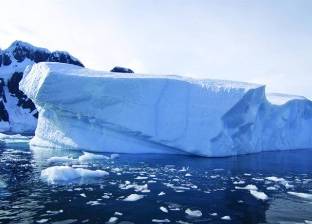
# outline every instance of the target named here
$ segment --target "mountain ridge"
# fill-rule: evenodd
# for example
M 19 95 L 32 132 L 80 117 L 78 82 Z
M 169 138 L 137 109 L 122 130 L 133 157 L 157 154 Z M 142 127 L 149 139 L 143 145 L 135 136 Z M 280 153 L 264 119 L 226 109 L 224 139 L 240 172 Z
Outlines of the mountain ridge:
M 19 88 L 19 83 L 23 76 L 23 73 L 27 66 L 31 66 L 36 63 L 43 62 L 57 62 L 71 64 L 83 67 L 85 66 L 81 62 L 66 51 L 50 51 L 46 48 L 38 47 L 24 41 L 16 40 L 7 48 L 3 50 L 0 49 L 0 131 L 3 132 L 22 133 L 26 132 L 33 133 L 35 130 L 37 122 L 38 113 L 34 104 Z

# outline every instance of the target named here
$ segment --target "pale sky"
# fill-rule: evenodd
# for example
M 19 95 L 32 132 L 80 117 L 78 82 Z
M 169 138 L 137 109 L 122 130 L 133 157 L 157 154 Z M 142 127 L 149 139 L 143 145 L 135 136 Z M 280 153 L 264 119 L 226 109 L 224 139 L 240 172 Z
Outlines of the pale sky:
M 31 0 L 0 0 L 1 11 L 0 16 L 0 48 L 5 49 L 15 40 L 22 40 L 37 46 L 43 47 L 53 50 L 66 50 L 79 59 L 87 67 L 99 70 L 109 70 L 117 65 L 128 67 L 139 73 L 166 74 L 176 74 L 200 78 L 209 78 L 226 79 L 266 84 L 268 91 L 297 94 L 312 98 L 312 0 L 306 0 L 162 0 Z

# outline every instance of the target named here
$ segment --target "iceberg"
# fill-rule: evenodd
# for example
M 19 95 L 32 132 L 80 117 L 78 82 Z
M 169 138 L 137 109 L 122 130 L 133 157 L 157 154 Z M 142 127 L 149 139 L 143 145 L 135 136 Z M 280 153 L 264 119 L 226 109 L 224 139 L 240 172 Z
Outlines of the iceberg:
M 20 89 L 34 102 L 39 114 L 35 135 L 29 144 L 44 147 L 74 149 L 97 152 L 128 153 L 162 153 L 185 154 L 213 157 L 229 156 L 272 150 L 304 149 L 312 147 L 312 102 L 304 97 L 291 96 L 280 94 L 266 94 L 264 85 L 218 80 L 198 80 L 177 76 L 162 76 L 131 73 L 106 72 L 96 71 L 74 65 L 46 62 L 33 65 L 25 70 L 23 78 L 20 83 Z

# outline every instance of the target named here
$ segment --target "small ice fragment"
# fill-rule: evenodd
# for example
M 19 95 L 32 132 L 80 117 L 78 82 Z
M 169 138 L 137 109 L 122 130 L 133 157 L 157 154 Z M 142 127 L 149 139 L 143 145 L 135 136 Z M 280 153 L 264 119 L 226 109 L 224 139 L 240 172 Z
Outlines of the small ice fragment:
M 66 182 L 74 180 L 80 178 L 95 178 L 102 177 L 108 175 L 108 172 L 101 170 L 92 170 L 81 168 L 73 168 L 69 166 L 53 166 L 45 169 L 41 171 L 41 179 L 53 184 L 57 182 Z
M 85 193 L 81 193 L 80 196 L 85 197 L 87 197 Z
M 168 223 L 171 221 L 168 219 L 152 219 L 152 222 L 159 223 Z
M 158 196 L 162 196 L 166 194 L 166 193 L 162 191 L 162 192 L 159 193 Z
M 143 180 L 148 179 L 148 177 L 138 176 L 134 179 L 139 180 Z
M 312 200 L 312 194 L 307 193 L 293 192 L 289 192 L 291 191 L 287 192 L 288 194 L 302 198 Z
M 99 205 L 101 204 L 97 201 L 89 201 L 85 204 L 93 206 L 98 205 Z
M 49 221 L 49 219 L 41 219 L 36 221 L 38 223 L 45 223 Z
M 111 224 L 112 223 L 116 223 L 118 219 L 117 217 L 110 217 L 110 218 L 107 223 Z
M 251 190 L 256 190 L 254 191 L 258 190 L 257 186 L 250 184 L 248 185 L 247 185 L 244 187 L 237 187 L 236 185 L 235 189 Z
M 231 220 L 231 217 L 229 216 L 224 216 L 220 218 L 223 220 Z
M 277 188 L 273 186 L 269 186 L 271 187 L 267 187 L 266 189 L 272 191 L 277 190 Z
M 245 184 L 245 181 L 241 180 L 237 181 L 234 181 L 233 184 L 236 185 Z
M 210 213 L 211 216 L 217 216 L 219 214 L 217 213 Z
M 120 212 L 115 212 L 114 215 L 117 216 L 122 216 L 124 214 Z
M 111 154 L 110 157 L 110 159 L 115 159 L 119 157 L 121 155 L 117 154 Z
M 160 209 L 162 212 L 167 213 L 168 213 L 168 209 L 163 206 L 161 206 Z
M 144 195 L 135 194 L 131 194 L 124 199 L 123 200 L 123 201 L 127 201 L 129 202 L 132 201 L 130 202 L 135 201 L 142 199 L 144 196 Z
M 91 160 L 98 160 L 109 159 L 109 157 L 103 155 L 92 153 L 87 152 L 83 152 L 83 155 L 79 156 L 78 160 L 81 162 L 83 162 Z
M 47 160 L 48 163 L 65 163 L 74 161 L 74 159 L 70 157 L 66 156 L 59 157 L 55 156 L 56 157 L 52 157 Z
M 188 209 L 185 210 L 185 213 L 190 216 L 195 217 L 201 217 L 202 216 L 202 212 L 199 210 L 192 210 L 188 208 Z
M 263 201 L 268 200 L 268 196 L 263 192 L 260 192 L 256 190 L 250 190 L 250 194 L 254 196 L 256 199 L 263 200 Z
M 193 176 L 189 173 L 186 173 L 185 175 L 186 177 L 191 176 Z

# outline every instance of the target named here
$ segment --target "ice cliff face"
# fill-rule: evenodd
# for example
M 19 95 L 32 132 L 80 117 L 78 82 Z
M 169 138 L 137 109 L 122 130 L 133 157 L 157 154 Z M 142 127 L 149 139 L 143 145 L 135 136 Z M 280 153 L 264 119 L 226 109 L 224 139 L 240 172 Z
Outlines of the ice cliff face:
M 24 69 L 29 65 L 36 63 L 45 61 L 50 62 L 56 62 L 67 63 L 82 66 L 81 62 L 66 52 L 59 51 L 51 52 L 46 49 L 36 47 L 21 41 L 14 41 L 10 47 L 3 51 L 0 50 L 0 132 L 31 132 L 33 133 L 36 127 L 38 114 L 35 106 L 32 102 L 23 92 L 19 90 L 19 83 L 22 78 Z
M 152 76 L 122 73 L 97 72 L 76 66 L 56 63 L 40 63 L 33 66 L 24 76 L 20 84 L 20 88 L 35 104 L 39 113 L 38 125 L 35 136 L 30 143 L 39 146 L 81 149 L 92 151 L 100 151 L 134 153 L 173 153 L 192 154 L 206 156 L 224 156 L 242 154 L 270 150 L 277 150 L 307 148 L 312 148 L 312 102 L 304 98 L 273 94 L 267 97 L 265 93 L 265 87 L 261 85 L 217 80 L 196 80 L 173 76 Z

